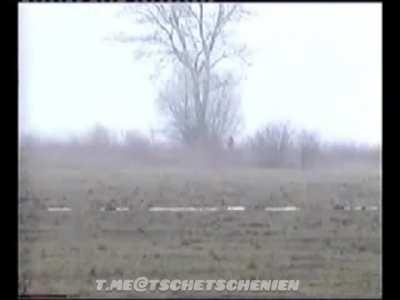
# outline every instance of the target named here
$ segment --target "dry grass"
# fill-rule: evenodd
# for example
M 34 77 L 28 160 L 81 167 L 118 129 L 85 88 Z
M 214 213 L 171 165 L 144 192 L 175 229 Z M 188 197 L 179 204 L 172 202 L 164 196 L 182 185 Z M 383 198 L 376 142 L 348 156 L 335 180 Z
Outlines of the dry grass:
M 266 297 L 380 297 L 381 224 L 380 211 L 362 212 L 332 211 L 333 204 L 340 203 L 359 205 L 380 205 L 380 173 L 378 169 L 360 167 L 339 170 L 305 172 L 293 170 L 266 170 L 238 168 L 214 170 L 142 167 L 101 167 L 85 166 L 70 168 L 62 164 L 29 162 L 22 164 L 20 183 L 19 269 L 21 290 L 31 293 L 64 293 L 84 296 L 155 297 L 228 296 L 224 293 L 212 294 L 147 294 L 96 292 L 95 279 L 132 279 L 138 276 L 153 278 L 210 279 L 216 278 L 265 279 L 300 279 L 301 283 L 299 293 L 241 294 L 239 296 Z M 177 213 L 147 212 L 146 208 L 153 205 L 173 206 L 186 205 L 245 205 L 253 209 L 245 212 Z M 301 211 L 284 213 L 264 212 L 261 208 L 270 205 L 293 205 L 301 207 Z M 97 209 L 113 200 L 118 205 L 130 206 L 132 211 L 120 213 L 101 212 Z M 47 213 L 44 208 L 49 205 L 67 205 L 72 207 L 72 212 Z

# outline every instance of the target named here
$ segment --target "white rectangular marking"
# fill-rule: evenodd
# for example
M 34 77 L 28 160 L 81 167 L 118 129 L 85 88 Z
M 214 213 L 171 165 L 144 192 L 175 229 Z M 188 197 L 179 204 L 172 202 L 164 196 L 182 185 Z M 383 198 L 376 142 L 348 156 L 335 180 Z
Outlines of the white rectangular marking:
M 216 207 L 151 207 L 150 206 L 149 211 L 154 212 L 160 212 L 164 211 L 175 212 L 192 212 L 211 211 L 218 211 L 218 208 Z
M 227 209 L 229 211 L 244 211 L 245 209 L 245 207 L 243 206 L 228 206 Z
M 365 209 L 369 210 L 378 210 L 378 207 L 376 206 L 370 206 Z
M 350 211 L 365 211 L 378 210 L 378 207 L 376 206 L 356 206 L 352 207 L 350 206 L 346 206 L 342 208 L 341 209 L 341 210 Z M 333 209 L 337 209 L 339 208 L 335 208 Z
M 46 209 L 50 212 L 67 211 L 71 211 L 71 208 L 67 207 L 49 207 Z
M 292 206 L 288 206 L 284 207 L 267 207 L 266 206 L 265 211 L 295 211 L 300 210 L 296 207 Z
M 121 212 L 125 211 L 129 211 L 129 207 L 118 207 L 117 206 L 116 211 L 121 211 Z

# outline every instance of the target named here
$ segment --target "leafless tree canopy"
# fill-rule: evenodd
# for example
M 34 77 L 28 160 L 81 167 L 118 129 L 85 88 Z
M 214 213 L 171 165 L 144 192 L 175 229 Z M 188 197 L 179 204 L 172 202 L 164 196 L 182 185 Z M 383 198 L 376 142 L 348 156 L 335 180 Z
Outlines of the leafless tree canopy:
M 321 145 L 321 143 L 317 134 L 311 131 L 303 130 L 298 137 L 298 143 L 300 154 L 300 161 L 302 169 L 310 167 L 317 161 Z
M 141 36 L 133 36 L 120 35 L 117 40 L 125 42 L 140 42 L 151 48 L 142 49 L 136 54 L 149 55 L 158 54 L 161 58 L 161 63 L 167 61 L 183 69 L 181 77 L 185 83 L 179 90 L 178 99 L 172 99 L 169 91 L 164 91 L 160 98 L 164 99 L 169 98 L 166 102 L 166 107 L 172 102 L 181 104 L 170 106 L 168 111 L 175 121 L 174 127 L 185 141 L 197 141 L 220 135 L 223 130 L 230 131 L 235 128 L 237 121 L 233 116 L 236 112 L 224 111 L 232 105 L 224 105 L 232 100 L 227 88 L 231 82 L 226 83 L 226 78 L 219 76 L 218 67 L 223 60 L 230 58 L 241 58 L 244 62 L 246 47 L 239 45 L 235 45 L 229 41 L 230 25 L 239 21 L 247 13 L 239 4 L 205 4 L 201 3 L 185 4 L 166 4 L 136 5 L 127 7 L 126 11 L 134 15 L 138 23 L 146 25 L 149 33 Z
M 251 140 L 251 145 L 259 161 L 262 165 L 271 166 L 280 166 L 284 163 L 290 147 L 292 143 L 293 134 L 294 132 L 288 123 L 272 123 L 267 125 L 263 128 L 257 131 L 254 136 Z
M 191 92 L 193 89 L 193 83 L 188 79 L 189 75 L 185 71 L 181 69 L 164 86 L 159 95 L 157 103 L 162 113 L 165 117 L 167 121 L 168 132 L 171 137 L 188 145 L 195 143 L 198 137 L 198 128 L 199 124 L 196 112 L 196 100 Z M 207 126 L 209 140 L 220 141 L 224 140 L 230 135 L 235 134 L 240 124 L 240 100 L 236 91 L 234 77 L 229 73 L 220 75 L 216 74 L 211 74 L 210 94 L 209 97 L 210 101 L 205 119 Z
M 87 138 L 86 139 L 86 143 L 87 143 L 93 147 L 99 149 L 103 148 L 108 147 L 112 144 L 112 136 L 108 130 L 107 128 L 100 124 L 98 124 L 94 126 L 94 127 L 88 134 Z

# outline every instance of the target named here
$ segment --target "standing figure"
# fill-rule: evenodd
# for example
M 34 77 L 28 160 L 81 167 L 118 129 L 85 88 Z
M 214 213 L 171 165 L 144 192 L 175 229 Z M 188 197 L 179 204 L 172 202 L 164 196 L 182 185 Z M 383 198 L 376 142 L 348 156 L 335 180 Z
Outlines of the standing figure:
M 228 143 L 228 147 L 230 151 L 232 151 L 234 147 L 234 140 L 232 136 L 230 136 Z

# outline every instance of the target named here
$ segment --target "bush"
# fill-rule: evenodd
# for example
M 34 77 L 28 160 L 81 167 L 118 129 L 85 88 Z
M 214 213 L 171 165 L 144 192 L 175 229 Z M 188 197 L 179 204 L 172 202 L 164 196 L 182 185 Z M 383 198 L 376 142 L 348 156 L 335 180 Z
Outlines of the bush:
M 272 167 L 278 167 L 286 165 L 288 162 L 289 153 L 291 149 L 293 131 L 288 123 L 272 123 L 267 125 L 262 129 L 256 132 L 254 136 L 249 141 L 257 162 L 263 166 Z

